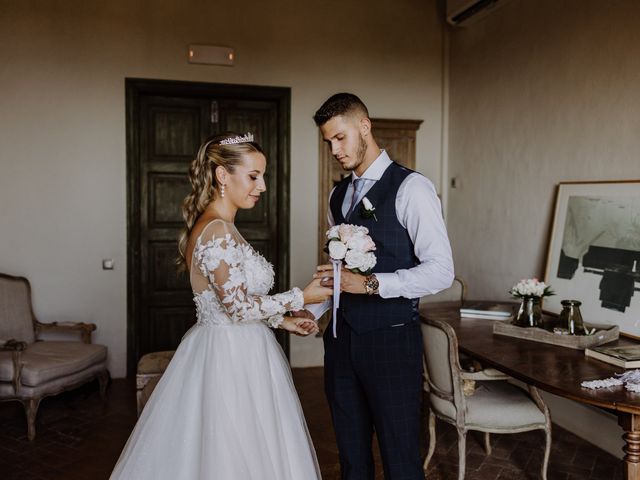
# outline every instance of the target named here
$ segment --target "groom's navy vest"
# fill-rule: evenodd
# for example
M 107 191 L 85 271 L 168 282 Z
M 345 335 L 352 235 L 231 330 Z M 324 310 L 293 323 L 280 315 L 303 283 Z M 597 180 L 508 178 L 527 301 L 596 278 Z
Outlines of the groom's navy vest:
M 342 213 L 342 207 L 347 188 L 351 180 L 351 176 L 346 177 L 336 187 L 331 197 L 330 208 L 336 225 L 343 223 L 365 226 L 376 245 L 375 253 L 377 261 L 372 273 L 394 272 L 400 269 L 409 269 L 420 263 L 414 252 L 414 246 L 406 230 L 399 222 L 396 212 L 396 199 L 399 188 L 408 175 L 414 172 L 394 162 L 385 171 L 383 175 L 365 195 L 375 208 L 375 218 L 365 218 L 362 213 L 362 201 L 355 206 L 349 219 L 345 219 Z M 339 311 L 344 319 L 355 332 L 359 334 L 394 325 L 410 322 L 418 319 L 418 299 L 409 299 L 402 297 L 384 299 L 378 295 L 341 293 Z

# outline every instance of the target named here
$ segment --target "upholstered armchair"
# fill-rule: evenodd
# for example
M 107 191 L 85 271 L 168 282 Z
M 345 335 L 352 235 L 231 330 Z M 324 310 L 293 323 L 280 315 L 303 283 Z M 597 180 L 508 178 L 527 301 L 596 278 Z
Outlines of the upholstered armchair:
M 0 401 L 20 401 L 24 406 L 27 419 L 29 441 L 35 439 L 35 421 L 39 405 L 42 398 L 75 388 L 96 378 L 100 381 L 100 394 L 105 395 L 109 377 L 106 365 L 107 351 L 106 346 L 91 344 L 91 333 L 96 328 L 94 324 L 78 323 L 41 323 L 37 321 L 32 309 L 30 284 L 26 278 L 0 274 Z
M 465 479 L 466 435 L 469 430 L 484 432 L 485 451 L 489 456 L 491 452 L 489 433 L 516 433 L 538 429 L 544 430 L 546 441 L 541 476 L 545 480 L 551 444 L 551 423 L 549 411 L 535 387 L 530 386 L 528 392 L 507 381 L 509 377 L 495 370 L 487 370 L 476 372 L 467 372 L 461 369 L 458 357 L 458 344 L 454 329 L 447 323 L 439 320 L 422 317 L 422 324 L 429 410 L 429 445 L 428 452 L 424 465 L 425 472 L 436 448 L 435 419 L 438 418 L 455 426 L 458 432 L 459 480 Z M 474 389 L 465 391 L 464 386 L 466 379 L 475 381 Z

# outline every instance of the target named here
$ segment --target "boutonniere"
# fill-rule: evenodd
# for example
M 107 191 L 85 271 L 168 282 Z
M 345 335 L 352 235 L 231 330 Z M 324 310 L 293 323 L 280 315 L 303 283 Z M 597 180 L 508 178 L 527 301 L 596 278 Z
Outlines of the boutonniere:
M 373 205 L 366 196 L 362 199 L 362 206 L 361 213 L 362 217 L 367 218 L 374 218 L 377 223 L 378 220 L 375 214 L 375 208 Z

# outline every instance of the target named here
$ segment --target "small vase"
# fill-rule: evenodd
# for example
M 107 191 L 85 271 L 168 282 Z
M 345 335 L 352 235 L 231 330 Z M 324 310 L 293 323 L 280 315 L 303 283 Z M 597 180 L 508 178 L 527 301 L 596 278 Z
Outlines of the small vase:
M 534 296 L 526 296 L 523 297 L 517 313 L 512 323 L 517 326 L 524 327 L 542 327 L 542 319 L 541 298 Z
M 569 334 L 574 335 L 584 335 L 586 334 L 580 310 L 581 301 L 576 300 L 561 300 L 562 309 L 560 316 L 560 323 L 562 327 L 568 330 Z

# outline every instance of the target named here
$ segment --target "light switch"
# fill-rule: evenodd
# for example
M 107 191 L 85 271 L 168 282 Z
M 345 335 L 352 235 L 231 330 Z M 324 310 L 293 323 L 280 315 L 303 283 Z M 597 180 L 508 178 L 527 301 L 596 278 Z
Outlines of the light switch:
M 113 270 L 114 268 L 114 260 L 112 259 L 103 259 L 102 262 L 102 269 L 105 270 Z

